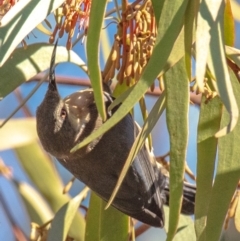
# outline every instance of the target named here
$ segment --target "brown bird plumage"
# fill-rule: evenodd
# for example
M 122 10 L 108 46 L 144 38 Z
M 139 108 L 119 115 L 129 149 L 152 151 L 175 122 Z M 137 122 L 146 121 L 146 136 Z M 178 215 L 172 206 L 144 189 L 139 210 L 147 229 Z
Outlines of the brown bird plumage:
M 114 188 L 132 145 L 139 130 L 130 113 L 126 116 L 116 125 L 103 135 L 74 153 L 70 153 L 71 149 L 103 124 L 103 122 L 97 110 L 92 89 L 88 89 L 74 93 L 62 100 L 59 95 L 55 81 L 54 65 L 56 44 L 51 61 L 49 86 L 47 92 L 43 101 L 37 110 L 37 130 L 39 138 L 45 150 L 57 158 L 59 162 L 77 178 L 88 186 L 107 202 Z M 169 200 L 168 177 L 162 174 L 161 170 L 157 165 L 146 145 L 144 145 L 137 155 L 129 169 L 117 195 L 112 204 L 116 208 L 132 217 L 150 225 L 158 227 L 163 227 L 164 223 L 164 218 L 163 203 L 168 204 Z M 184 199 L 182 212 L 186 214 L 193 214 L 194 210 L 195 192 L 195 187 L 185 185 L 184 190 Z M 109 93 L 103 92 L 104 100 L 109 119 L 113 115 L 117 107 L 109 112 L 107 110 L 113 99 Z

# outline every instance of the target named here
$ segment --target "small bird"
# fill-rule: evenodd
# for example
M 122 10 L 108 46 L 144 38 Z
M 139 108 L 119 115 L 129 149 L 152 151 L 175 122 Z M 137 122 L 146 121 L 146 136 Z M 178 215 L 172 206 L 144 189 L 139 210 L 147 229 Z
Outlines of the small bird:
M 77 178 L 84 183 L 104 200 L 108 201 L 112 193 L 124 164 L 128 156 L 129 152 L 140 129 L 129 112 L 121 121 L 104 134 L 76 152 L 72 153 L 70 151 L 76 144 L 82 141 L 93 132 L 102 126 L 103 121 L 98 112 L 95 102 L 93 92 L 91 88 L 76 92 L 63 99 L 59 95 L 56 83 L 54 67 L 56 50 L 57 43 L 55 44 L 50 65 L 49 82 L 48 88 L 44 100 L 38 108 L 36 113 L 37 127 L 37 133 L 44 149 L 53 156 L 68 170 Z M 164 225 L 164 215 L 163 204 L 169 205 L 169 178 L 163 173 L 163 169 L 157 165 L 153 155 L 145 144 L 138 153 L 129 169 L 125 178 L 112 204 L 113 207 L 128 215 L 149 225 L 162 228 Z M 194 214 L 194 208 L 196 188 L 190 184 L 184 183 L 183 196 L 182 213 L 190 215 Z M 108 112 L 109 105 L 113 102 L 113 98 L 107 91 L 103 91 L 103 95 L 108 119 L 114 114 L 118 107 Z

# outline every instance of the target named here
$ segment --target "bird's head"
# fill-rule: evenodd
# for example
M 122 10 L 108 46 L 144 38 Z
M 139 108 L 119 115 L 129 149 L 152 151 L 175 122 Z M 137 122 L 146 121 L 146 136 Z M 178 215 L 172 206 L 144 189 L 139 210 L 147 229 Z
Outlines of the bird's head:
M 56 46 L 55 44 L 51 60 L 49 76 L 49 82 L 48 89 L 43 101 L 37 110 L 36 116 L 37 122 L 37 130 L 39 138 L 45 150 L 54 156 L 60 159 L 67 159 L 71 156 L 70 151 L 75 145 L 101 126 L 103 122 L 99 114 L 98 113 L 94 98 L 93 91 L 91 88 L 76 92 L 63 99 L 60 96 L 56 84 L 54 66 L 55 60 Z M 95 140 L 85 147 L 78 151 L 78 155 L 82 155 L 92 150 L 99 140 L 101 138 Z M 106 108 L 112 101 L 111 97 L 107 92 L 103 92 Z

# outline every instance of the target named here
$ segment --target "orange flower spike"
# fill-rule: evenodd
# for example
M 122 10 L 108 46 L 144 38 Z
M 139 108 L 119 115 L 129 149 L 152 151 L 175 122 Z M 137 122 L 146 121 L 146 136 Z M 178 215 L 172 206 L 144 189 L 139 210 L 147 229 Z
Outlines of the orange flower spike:
M 59 39 L 60 38 L 63 36 L 64 32 L 64 25 L 62 25 L 58 35 L 59 35 Z
M 74 33 L 74 32 L 78 18 L 78 14 L 79 13 L 75 12 L 71 21 L 71 27 L 70 34 L 69 34 L 71 38 L 73 37 Z
M 147 31 L 148 27 L 147 20 L 146 22 L 145 16 L 143 13 L 141 16 L 142 28 L 142 32 L 145 33 Z
M 71 0 L 70 7 L 73 8 L 74 8 L 76 4 L 76 0 Z
M 71 50 L 72 49 L 72 45 L 71 38 L 68 37 L 67 43 L 66 46 L 67 50 Z
M 151 16 L 149 12 L 145 10 L 142 10 L 142 14 L 148 26 L 149 31 L 151 27 Z
M 64 3 L 63 9 L 63 13 L 66 17 L 70 12 L 70 8 L 69 5 L 65 4 Z
M 122 42 L 122 64 L 119 74 L 119 78 L 121 79 L 120 81 L 122 84 L 124 77 L 125 76 L 123 76 L 126 64 L 127 52 L 127 45 L 126 41 L 127 35 L 126 37 L 127 33 L 127 23 L 125 19 L 126 19 L 126 14 L 124 13 L 122 13 Z
M 121 55 L 120 57 L 121 51 L 120 40 L 119 36 L 117 36 L 115 42 L 116 40 L 116 44 L 117 56 L 115 67 L 118 71 L 120 68 L 120 61 Z
M 71 29 L 71 20 L 69 19 L 68 18 L 65 30 L 66 33 L 69 33 Z
M 141 15 L 142 15 L 141 11 L 137 10 L 136 17 L 135 16 L 136 23 L 139 23 L 141 19 Z
M 111 56 L 111 61 L 114 62 L 116 61 L 117 57 L 117 42 L 115 39 L 113 46 L 113 50 Z
M 58 31 L 58 26 L 56 25 L 52 34 L 49 39 L 49 43 L 51 44 L 55 41 L 55 37 Z
M 156 23 L 155 19 L 154 14 L 151 14 L 151 29 L 150 30 L 153 36 L 155 37 L 156 35 L 156 29 L 157 31 L 156 27 Z
M 125 72 L 126 77 L 129 77 L 130 76 L 132 72 L 132 69 L 133 55 L 131 54 L 130 47 L 129 45 L 129 49 L 127 53 L 126 62 L 125 69 L 124 74 Z

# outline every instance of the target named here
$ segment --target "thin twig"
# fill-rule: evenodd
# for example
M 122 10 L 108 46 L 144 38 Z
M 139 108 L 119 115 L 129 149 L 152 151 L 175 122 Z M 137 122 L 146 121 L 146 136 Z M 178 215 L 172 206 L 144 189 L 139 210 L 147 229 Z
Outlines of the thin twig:
M 15 90 L 14 93 L 16 97 L 17 98 L 19 103 L 23 103 L 24 101 L 24 99 L 19 89 L 19 88 Z M 27 106 L 25 105 L 23 105 L 22 108 L 23 111 L 25 116 L 27 117 L 31 117 L 33 116 L 31 112 Z
M 16 109 L 2 122 L 4 123 L 1 123 L 0 128 L 1 128 L 16 114 L 24 105 L 32 96 L 40 86 L 45 80 L 47 77 L 49 73 L 48 70 L 44 75 L 43 77 L 37 84 L 33 89 L 28 95 Z

